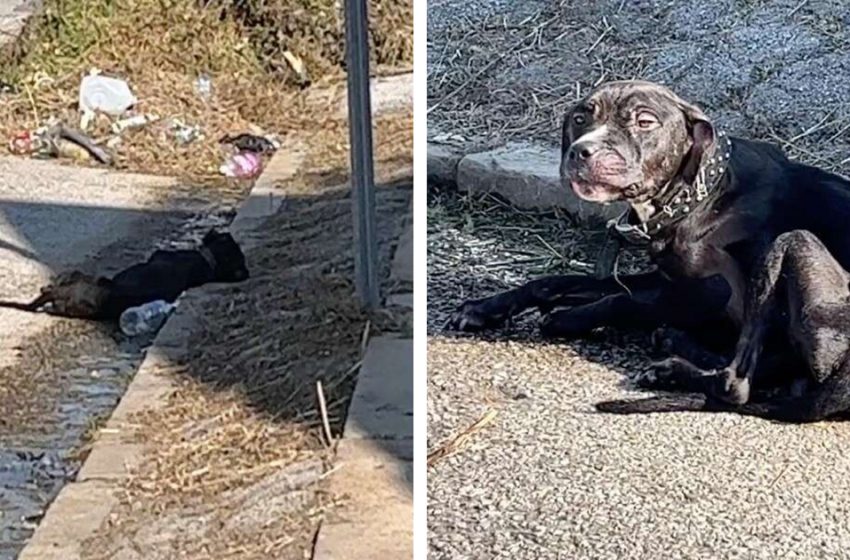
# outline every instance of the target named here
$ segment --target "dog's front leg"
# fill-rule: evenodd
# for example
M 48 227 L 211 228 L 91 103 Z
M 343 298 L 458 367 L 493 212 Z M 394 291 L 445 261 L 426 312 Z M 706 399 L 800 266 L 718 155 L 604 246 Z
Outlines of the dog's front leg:
M 626 290 L 653 290 L 670 282 L 656 272 L 621 277 L 618 281 L 612 278 L 599 279 L 589 276 L 579 275 L 552 276 L 535 280 L 517 288 L 485 298 L 465 301 L 447 322 L 448 329 L 472 332 L 498 327 L 513 317 L 528 309 L 537 308 L 546 313 L 558 307 L 580 305 L 594 302 L 615 294 L 626 293 Z

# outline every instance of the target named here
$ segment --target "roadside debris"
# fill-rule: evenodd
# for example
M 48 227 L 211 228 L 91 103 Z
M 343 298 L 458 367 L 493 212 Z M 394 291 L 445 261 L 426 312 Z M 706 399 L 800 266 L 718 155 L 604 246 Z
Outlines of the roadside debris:
M 160 117 L 153 114 L 141 114 L 117 121 L 112 125 L 112 129 L 115 134 L 119 134 L 127 129 L 138 128 L 157 121 Z
M 112 156 L 97 144 L 89 137 L 81 132 L 68 127 L 59 122 L 36 131 L 40 145 L 37 152 L 43 157 L 72 157 L 76 159 L 81 157 L 80 149 L 101 163 L 111 166 Z
M 156 300 L 137 307 L 132 307 L 125 310 L 121 315 L 119 319 L 119 325 L 122 332 L 126 335 L 132 337 L 142 334 L 153 333 L 157 332 L 162 326 L 169 315 L 176 306 L 163 300 Z
M 297 75 L 301 85 L 309 85 L 310 81 L 305 65 L 302 59 L 287 49 L 283 54 L 283 57 Z
M 86 135 L 59 122 L 54 123 L 31 132 L 23 131 L 15 134 L 9 141 L 9 151 L 18 155 L 30 155 L 41 158 L 69 158 L 78 161 L 86 161 L 93 158 L 102 163 L 108 165 L 112 164 L 112 156 Z
M 251 152 L 244 152 L 232 155 L 220 166 L 220 173 L 226 177 L 237 178 L 252 178 L 258 176 L 262 170 L 262 159 L 259 154 Z
M 195 89 L 197 93 L 204 101 L 208 101 L 210 99 L 212 92 L 212 81 L 210 77 L 206 74 L 202 74 L 195 80 Z
M 170 120 L 169 129 L 177 144 L 182 145 L 187 145 L 197 140 L 203 139 L 204 137 L 203 131 L 199 125 L 189 125 L 181 120 L 174 118 Z
M 79 92 L 79 108 L 82 113 L 81 128 L 85 130 L 98 111 L 114 117 L 119 117 L 138 102 L 126 82 L 120 79 L 102 76 L 93 72 L 89 75 L 84 77 L 81 82 Z
M 21 131 L 14 134 L 10 140 L 8 146 L 11 153 L 17 155 L 28 155 L 33 153 L 33 139 L 30 131 Z
M 279 147 L 279 143 L 269 139 L 270 138 L 247 133 L 243 133 L 234 136 L 226 135 L 219 140 L 220 144 L 231 145 L 241 152 L 251 152 L 261 154 L 270 154 L 276 151 Z

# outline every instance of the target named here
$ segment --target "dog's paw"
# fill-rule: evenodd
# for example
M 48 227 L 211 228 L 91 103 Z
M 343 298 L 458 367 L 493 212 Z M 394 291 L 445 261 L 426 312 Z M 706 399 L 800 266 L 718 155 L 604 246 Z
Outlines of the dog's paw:
M 635 385 L 641 388 L 662 390 L 679 388 L 680 384 L 678 378 L 683 368 L 683 360 L 677 357 L 674 356 L 651 362 L 649 369 L 639 376 L 634 379 Z
M 500 314 L 494 314 L 489 308 L 487 300 L 483 300 L 470 300 L 460 305 L 447 321 L 444 326 L 444 330 L 462 332 L 479 332 L 484 330 L 496 328 L 504 324 L 507 318 Z

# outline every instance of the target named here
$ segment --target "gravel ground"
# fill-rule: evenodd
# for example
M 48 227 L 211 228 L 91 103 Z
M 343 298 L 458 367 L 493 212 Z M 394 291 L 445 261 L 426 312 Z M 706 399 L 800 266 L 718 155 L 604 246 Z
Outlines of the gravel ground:
M 628 378 L 647 369 L 646 336 L 636 333 L 554 345 L 538 339 L 532 315 L 512 329 L 483 337 L 451 336 L 439 329 L 450 310 L 463 299 L 488 294 L 542 273 L 566 271 L 592 254 L 595 240 L 553 217 L 511 211 L 490 200 L 470 201 L 432 193 L 429 209 L 429 249 L 428 448 L 433 452 L 492 410 L 496 415 L 490 423 L 472 434 L 468 444 L 429 467 L 429 559 L 499 558 L 522 559 L 779 558 L 846 558 L 850 503 L 850 462 L 836 452 L 850 436 L 850 429 L 840 422 L 793 427 L 729 414 L 686 412 L 617 417 L 595 413 L 593 404 L 607 399 L 648 396 L 630 387 Z M 671 396 L 677 404 L 701 405 L 698 396 Z M 541 259 L 547 244 L 563 258 Z M 625 260 L 625 270 L 641 266 L 639 258 Z

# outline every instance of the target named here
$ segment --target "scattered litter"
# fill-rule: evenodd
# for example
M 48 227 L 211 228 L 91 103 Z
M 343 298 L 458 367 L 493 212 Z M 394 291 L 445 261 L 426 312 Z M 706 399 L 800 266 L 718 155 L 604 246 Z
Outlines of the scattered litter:
M 32 151 L 36 156 L 49 158 L 62 157 L 74 159 L 78 161 L 84 161 L 92 157 L 101 163 L 108 165 L 112 163 L 112 156 L 90 138 L 81 132 L 68 127 L 59 121 L 46 127 L 42 127 L 33 133 Z
M 18 155 L 27 155 L 33 153 L 34 149 L 32 134 L 28 131 L 21 131 L 14 134 L 10 140 L 8 146 L 11 153 Z
M 186 145 L 200 139 L 204 138 L 203 131 L 199 125 L 189 125 L 178 119 L 171 119 L 170 124 L 170 130 L 176 141 L 180 145 Z
M 81 127 L 85 130 L 97 111 L 116 117 L 120 116 L 137 103 L 137 99 L 132 93 L 127 83 L 121 79 L 107 77 L 95 74 L 90 74 L 81 80 L 79 95 L 79 108 L 83 115 L 81 123 Z
M 210 77 L 206 74 L 202 74 L 195 80 L 195 89 L 197 93 L 204 101 L 208 101 L 210 99 L 212 92 L 212 81 Z
M 125 130 L 132 128 L 138 128 L 159 120 L 158 115 L 148 114 L 141 114 L 117 121 L 111 126 L 114 133 L 119 134 Z
M 304 84 L 309 83 L 309 77 L 302 59 L 290 51 L 286 50 L 283 54 L 284 58 L 290 66 L 296 73 L 301 83 Z
M 266 137 L 247 133 L 243 133 L 234 136 L 226 135 L 221 138 L 219 142 L 223 144 L 231 145 L 241 152 L 250 152 L 262 154 L 268 154 L 272 153 L 278 149 L 280 143 Z
M 18 155 L 31 155 L 41 158 L 68 158 L 78 161 L 87 161 L 92 157 L 104 164 L 111 164 L 112 160 L 110 154 L 97 145 L 92 139 L 80 132 L 65 126 L 60 122 L 55 122 L 32 132 L 28 131 L 19 131 L 10 139 L 8 147 L 11 153 Z
M 220 173 L 226 177 L 245 178 L 251 178 L 259 175 L 262 170 L 262 159 L 260 155 L 250 152 L 244 152 L 230 156 L 220 167 Z
M 119 319 L 119 325 L 122 332 L 126 335 L 132 337 L 142 334 L 157 332 L 162 326 L 169 315 L 176 306 L 163 300 L 156 300 L 143 305 L 126 309 L 121 315 Z
M 68 159 L 80 162 L 85 162 L 91 160 L 91 155 L 89 151 L 80 145 L 63 138 L 57 138 L 52 141 L 50 157 L 57 157 L 63 159 Z

